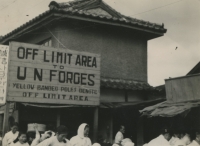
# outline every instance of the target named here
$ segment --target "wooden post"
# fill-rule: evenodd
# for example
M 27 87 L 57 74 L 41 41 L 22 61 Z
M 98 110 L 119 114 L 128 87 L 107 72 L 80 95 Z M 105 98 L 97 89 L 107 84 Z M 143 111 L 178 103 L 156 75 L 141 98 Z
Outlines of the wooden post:
M 3 128 L 3 115 L 5 114 L 1 113 L 0 116 L 0 130 L 1 128 L 0 132 Z
M 9 124 L 8 119 L 9 115 L 9 111 L 10 103 L 7 101 L 5 106 L 4 113 L 3 126 L 2 135 L 6 135 L 4 134 L 7 133 L 9 129 L 8 126 L 9 126 L 8 122 Z
M 144 142 L 144 119 L 145 118 L 141 117 L 138 119 L 137 126 L 137 146 L 143 146 Z
M 57 109 L 57 116 L 56 125 L 57 127 L 60 126 L 60 120 L 61 114 L 60 113 L 60 109 Z
M 111 108 L 110 121 L 110 131 L 109 140 L 111 143 L 112 145 L 113 141 L 113 113 L 111 112 L 113 112 Z
M 94 112 L 94 119 L 93 132 L 93 143 L 97 142 L 97 138 L 98 134 L 97 136 L 98 132 L 98 115 L 99 111 L 98 107 L 95 107 Z

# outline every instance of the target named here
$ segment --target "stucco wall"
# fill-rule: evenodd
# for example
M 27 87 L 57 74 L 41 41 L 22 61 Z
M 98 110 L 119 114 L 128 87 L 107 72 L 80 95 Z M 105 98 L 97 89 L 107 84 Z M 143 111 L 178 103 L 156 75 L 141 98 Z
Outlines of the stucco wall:
M 79 51 L 83 51 L 101 54 L 101 76 L 104 77 L 111 78 L 130 79 L 147 82 L 147 41 L 139 34 L 129 30 L 119 27 L 91 24 L 93 23 L 84 23 L 79 21 L 75 22 L 71 20 L 65 21 L 58 22 L 53 33 L 59 39 L 61 43 L 65 45 L 66 48 L 75 50 Z M 63 47 L 57 41 L 54 47 Z

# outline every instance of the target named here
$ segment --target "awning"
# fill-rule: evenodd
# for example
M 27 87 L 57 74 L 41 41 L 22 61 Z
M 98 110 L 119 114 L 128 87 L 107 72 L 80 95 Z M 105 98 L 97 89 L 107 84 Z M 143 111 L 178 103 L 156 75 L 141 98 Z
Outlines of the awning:
M 115 108 L 126 107 L 131 106 L 146 105 L 150 105 L 160 102 L 164 100 L 163 98 L 157 98 L 159 99 L 149 100 L 143 101 L 127 102 L 101 102 L 99 106 L 98 107 L 101 108 Z M 67 105 L 46 104 L 30 103 L 20 103 L 23 104 L 25 106 L 39 107 L 42 108 L 61 108 L 78 107 L 97 107 L 95 104 L 95 106 L 87 105 L 79 105 L 65 104 Z
M 173 117 L 177 115 L 182 114 L 183 116 L 187 115 L 187 114 L 192 108 L 199 107 L 200 105 L 200 100 L 196 101 L 189 101 L 178 103 L 171 103 L 167 101 L 151 106 L 147 107 L 142 110 L 138 111 L 143 114 L 141 115 L 143 116 L 154 117 L 158 116 L 165 117 Z

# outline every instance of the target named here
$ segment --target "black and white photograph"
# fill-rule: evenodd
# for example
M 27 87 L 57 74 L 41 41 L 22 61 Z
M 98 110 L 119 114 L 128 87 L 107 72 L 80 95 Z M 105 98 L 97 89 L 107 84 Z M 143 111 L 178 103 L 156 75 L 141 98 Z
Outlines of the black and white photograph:
M 200 146 L 200 0 L 0 0 L 0 146 Z

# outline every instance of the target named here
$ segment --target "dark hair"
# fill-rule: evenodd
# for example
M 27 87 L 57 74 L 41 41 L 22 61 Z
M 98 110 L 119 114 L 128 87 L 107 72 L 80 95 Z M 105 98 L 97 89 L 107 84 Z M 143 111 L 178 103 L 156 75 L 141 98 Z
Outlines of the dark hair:
M 89 128 L 91 127 L 87 124 L 84 129 Z
M 19 124 L 17 122 L 13 122 L 15 123 L 12 123 L 11 127 L 15 126 L 19 127 Z
M 172 134 L 171 130 L 169 128 L 165 127 L 163 127 L 160 131 L 160 133 L 164 135 L 165 134 L 170 133 L 168 134 Z
M 195 140 L 196 136 L 195 138 L 195 133 L 190 131 L 186 131 L 185 134 L 186 136 L 186 133 L 189 137 L 191 141 Z
M 120 129 L 121 129 L 126 126 L 123 125 L 120 125 Z
M 51 133 L 50 131 L 46 133 L 49 134 L 51 138 L 52 134 L 52 132 Z
M 18 136 L 17 137 L 13 142 L 14 143 L 18 142 L 19 141 L 19 137 L 24 134 L 26 135 L 27 138 L 27 136 L 26 132 L 19 132 Z
M 67 134 L 68 132 L 68 128 L 66 126 L 60 125 L 62 126 L 57 127 L 57 133 L 60 134 Z

